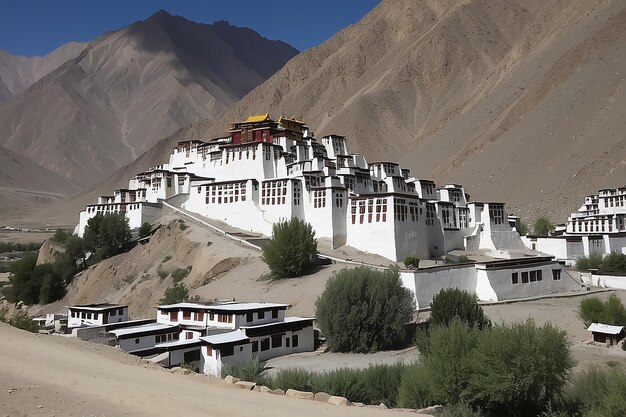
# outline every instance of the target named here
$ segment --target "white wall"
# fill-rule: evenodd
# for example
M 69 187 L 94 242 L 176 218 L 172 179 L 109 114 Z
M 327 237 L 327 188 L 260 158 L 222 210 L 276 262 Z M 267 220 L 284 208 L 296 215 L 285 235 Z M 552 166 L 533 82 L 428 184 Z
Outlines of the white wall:
M 620 289 L 626 290 L 626 276 L 601 275 L 593 274 L 582 274 L 583 281 L 587 284 L 594 286 L 605 288 L 609 288 Z
M 465 265 L 463 266 L 447 266 L 422 269 L 415 271 L 402 271 L 400 274 L 403 285 L 413 291 L 416 297 L 416 308 L 421 309 L 430 307 L 433 296 L 445 288 L 458 288 L 473 293 L 476 291 L 476 271 L 473 265 Z

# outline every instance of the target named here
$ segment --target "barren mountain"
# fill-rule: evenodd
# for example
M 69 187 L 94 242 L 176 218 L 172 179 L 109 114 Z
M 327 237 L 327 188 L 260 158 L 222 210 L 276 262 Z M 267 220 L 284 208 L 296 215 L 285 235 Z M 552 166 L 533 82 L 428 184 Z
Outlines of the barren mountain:
M 250 29 L 234 27 L 225 22 L 217 22 L 211 25 L 199 24 L 160 11 L 146 20 L 137 22 L 120 30 L 106 34 L 91 43 L 79 54 L 0 107 L 0 145 L 24 156 L 47 169 L 86 186 L 90 185 L 130 162 L 160 139 L 171 134 L 181 127 L 202 119 L 212 120 L 228 106 L 273 74 L 298 51 L 283 42 L 267 40 Z
M 545 214 L 560 222 L 580 205 L 582 195 L 626 183 L 626 132 L 624 75 L 626 71 L 626 3 L 620 0 L 592 1 L 583 0 L 561 1 L 518 0 L 502 2 L 494 0 L 440 1 L 386 0 L 356 24 L 346 28 L 327 41 L 294 57 L 278 72 L 224 112 L 218 119 L 201 121 L 158 143 L 155 147 L 88 195 L 79 196 L 46 214 L 59 219 L 73 207 L 77 211 L 91 196 L 108 192 L 131 174 L 159 161 L 165 161 L 175 141 L 191 137 L 213 137 L 222 133 L 229 123 L 251 114 L 269 111 L 275 118 L 281 114 L 302 116 L 319 136 L 331 133 L 346 134 L 350 149 L 365 154 L 370 161 L 398 159 L 418 177 L 463 184 L 474 199 L 505 201 L 510 211 L 524 216 L 528 221 Z
M 68 60 L 74 58 L 85 48 L 86 44 L 74 42 L 70 42 L 61 46 L 43 57 L 28 57 L 12 55 L 4 51 L 0 51 L 0 105 L 13 96 L 19 94 L 38 80 L 60 66 Z

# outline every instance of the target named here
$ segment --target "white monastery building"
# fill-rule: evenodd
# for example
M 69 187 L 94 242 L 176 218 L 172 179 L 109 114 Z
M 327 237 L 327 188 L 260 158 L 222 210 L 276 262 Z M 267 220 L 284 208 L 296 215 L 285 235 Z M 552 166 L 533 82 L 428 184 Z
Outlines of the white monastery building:
M 313 318 L 284 317 L 288 304 L 259 303 L 219 302 L 206 304 L 194 303 L 182 303 L 158 306 L 156 322 L 137 326 L 119 328 L 109 331 L 115 338 L 115 345 L 126 352 L 139 356 L 148 358 L 167 367 L 179 365 L 184 362 L 191 365 L 200 372 L 219 376 L 224 365 L 238 366 L 255 357 L 262 361 L 288 354 L 314 350 Z
M 553 256 L 558 259 L 571 263 L 581 256 L 589 256 L 595 253 L 604 255 L 613 252 L 619 252 L 626 253 L 626 185 L 624 187 L 600 190 L 599 194 L 587 196 L 580 208 L 569 216 L 564 232 L 560 235 L 547 237 L 532 237 L 524 238 L 525 244 L 532 249 Z
M 95 204 L 88 205 L 81 213 L 76 233 L 82 236 L 89 220 L 99 213 L 122 212 L 128 217 L 131 228 L 137 228 L 144 222 L 154 222 L 161 214 L 161 201 L 167 201 L 208 218 L 222 221 L 234 227 L 271 236 L 273 224 L 283 219 L 299 218 L 311 224 L 317 237 L 330 240 L 334 249 L 346 245 L 396 261 L 412 256 L 422 258 L 439 257 L 454 249 L 487 250 L 519 249 L 524 247 L 519 235 L 509 224 L 503 202 L 471 202 L 461 185 L 449 184 L 438 188 L 433 181 L 414 178 L 409 171 L 393 162 L 367 162 L 364 156 L 349 152 L 344 136 L 330 134 L 318 141 L 303 121 L 281 116 L 277 122 L 264 114 L 252 116 L 230 127 L 229 136 L 208 141 L 193 140 L 181 142 L 173 149 L 168 162 L 138 174 L 130 180 L 127 189 L 116 190 L 112 196 L 101 196 Z
M 76 305 L 68 307 L 67 328 L 74 328 L 88 326 L 100 326 L 115 323 L 128 321 L 128 306 L 124 305 L 112 304 L 102 303 L 104 304 L 94 304 Z

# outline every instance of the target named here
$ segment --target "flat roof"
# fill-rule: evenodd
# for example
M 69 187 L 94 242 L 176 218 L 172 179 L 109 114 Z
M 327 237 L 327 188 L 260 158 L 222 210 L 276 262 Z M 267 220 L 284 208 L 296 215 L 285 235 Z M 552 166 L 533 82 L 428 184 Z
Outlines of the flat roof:
M 274 322 L 266 324 L 246 327 L 242 325 L 241 329 L 250 337 L 266 336 L 278 332 L 298 330 L 307 326 L 311 326 L 314 320 L 313 318 L 307 318 L 297 317 L 289 317 L 282 321 Z
M 164 348 L 185 347 L 192 347 L 192 346 L 197 344 L 201 344 L 201 341 L 198 339 L 180 339 L 182 340 L 178 340 L 169 342 L 160 343 L 155 345 L 155 348 Z
M 146 333 L 163 330 L 175 329 L 179 327 L 176 325 L 172 325 L 160 323 L 153 323 L 149 324 L 124 328 L 120 329 L 112 330 L 109 332 L 112 333 L 117 337 L 134 334 Z
M 601 333 L 608 334 L 616 335 L 622 332 L 624 328 L 624 326 L 618 326 L 610 325 L 599 323 L 592 323 L 587 330 L 588 331 Z
M 202 337 L 200 339 L 212 345 L 218 345 L 235 343 L 240 342 L 245 342 L 249 341 L 249 337 L 244 333 L 240 330 L 235 330 L 235 331 Z
M 92 304 L 75 305 L 67 307 L 70 309 L 80 309 L 94 311 L 107 310 L 111 309 L 124 308 L 128 308 L 128 306 L 119 304 L 101 303 L 94 303 Z
M 256 310 L 277 308 L 280 309 L 285 309 L 289 307 L 289 304 L 269 303 L 242 303 L 236 302 L 220 304 L 211 304 L 189 303 L 184 302 L 180 303 L 159 306 L 158 308 L 163 310 L 180 309 L 198 309 L 233 312 L 242 311 Z

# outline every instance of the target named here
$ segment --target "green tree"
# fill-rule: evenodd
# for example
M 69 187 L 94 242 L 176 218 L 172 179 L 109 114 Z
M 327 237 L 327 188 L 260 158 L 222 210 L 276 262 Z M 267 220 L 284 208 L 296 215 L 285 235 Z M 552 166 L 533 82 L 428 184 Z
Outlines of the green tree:
M 402 286 L 397 269 L 379 271 L 363 267 L 352 269 L 342 269 L 327 281 L 325 289 L 316 302 L 316 319 L 322 333 L 326 338 L 329 349 L 333 351 L 348 352 L 373 352 L 388 348 L 405 339 L 405 325 L 412 320 L 415 309 L 415 300 L 411 291 Z
M 276 278 L 283 278 L 296 277 L 300 275 L 309 267 L 313 265 L 317 257 L 317 242 L 315 238 L 315 233 L 311 225 L 297 218 L 293 218 L 288 221 L 284 221 L 274 224 L 273 229 L 272 238 L 268 244 L 263 248 L 263 259 L 270 269 L 272 276 Z
M 551 234 L 554 230 L 554 226 L 550 219 L 544 216 L 536 219 L 533 225 L 533 229 L 535 234 L 541 236 L 547 236 Z
M 419 258 L 412 256 L 410 256 L 405 258 L 404 263 L 405 267 L 408 268 L 418 269 L 420 261 Z
M 11 285 L 8 297 L 11 301 L 21 301 L 27 304 L 34 304 L 38 302 L 41 285 L 41 276 L 34 274 L 38 255 L 33 252 L 27 254 L 13 265 L 12 272 L 9 278 Z
M 84 239 L 81 238 L 75 235 L 70 235 L 67 239 L 65 243 L 66 254 L 74 265 L 80 269 L 86 268 L 86 254 L 87 250 Z
M 478 303 L 477 295 L 455 288 L 448 288 L 442 290 L 434 296 L 431 305 L 430 325 L 437 325 L 441 324 L 446 326 L 450 324 L 453 319 L 457 318 L 471 327 L 477 327 L 480 329 L 490 326 L 491 322 L 486 316 L 483 309 Z
M 121 253 L 127 249 L 132 238 L 127 218 L 122 213 L 111 213 L 103 215 L 98 214 L 89 220 L 85 229 L 84 236 L 85 247 L 94 254 L 93 256 L 96 261 L 110 257 Z
M 140 238 L 143 238 L 149 236 L 150 232 L 152 229 L 152 225 L 148 222 L 144 222 L 138 230 L 138 234 Z
M 597 367 L 593 367 L 580 373 L 573 378 L 571 385 L 567 387 L 564 397 L 565 408 L 569 411 L 571 416 L 594 417 L 622 417 L 626 415 L 626 374 L 621 368 L 605 369 Z
M 518 219 L 515 226 L 516 230 L 520 236 L 524 236 L 528 234 L 529 231 L 528 228 L 527 224 L 525 223 L 520 219 Z
M 161 304 L 173 304 L 181 302 L 189 301 L 194 298 L 190 297 L 188 288 L 181 282 L 177 282 L 171 287 L 166 290 L 164 296 L 160 301 Z
M 56 230 L 54 236 L 53 234 L 52 240 L 57 242 L 58 243 L 64 244 L 69 236 L 72 235 L 66 230 L 60 228 Z
M 55 272 L 52 264 L 44 264 L 36 267 L 34 273 L 41 276 L 41 284 L 39 296 L 39 303 L 45 304 L 53 302 L 61 298 L 65 295 L 65 284 L 63 278 Z
M 605 302 L 596 297 L 588 297 L 581 300 L 579 305 L 578 314 L 583 321 L 587 328 L 592 323 L 600 323 L 612 325 L 626 325 L 626 309 L 622 302 L 615 294 L 611 294 Z

